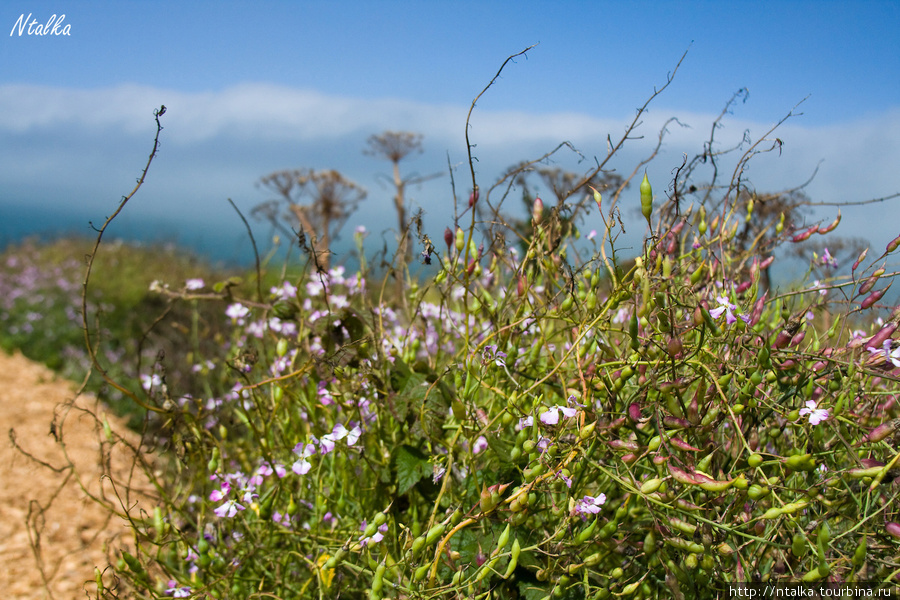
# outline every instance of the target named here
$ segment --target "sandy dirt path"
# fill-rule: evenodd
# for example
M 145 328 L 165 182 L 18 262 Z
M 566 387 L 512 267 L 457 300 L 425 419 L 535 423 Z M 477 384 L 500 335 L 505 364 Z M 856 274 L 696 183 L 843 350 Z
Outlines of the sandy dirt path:
M 76 385 L 55 376 L 52 371 L 17 354 L 8 355 L 0 350 L 0 552 L 0 597 L 14 599 L 56 599 L 95 598 L 94 567 L 104 569 L 115 556 L 115 548 L 134 546 L 126 521 L 89 498 L 78 482 L 78 478 L 89 492 L 114 498 L 112 483 L 101 478 L 101 465 L 107 458 L 113 480 L 123 482 L 133 475 L 132 486 L 147 489 L 140 472 L 131 471 L 128 448 L 120 440 L 101 458 L 100 450 L 103 433 L 99 423 L 81 409 L 87 408 L 96 413 L 105 412 L 91 396 L 84 396 L 71 405 Z M 122 421 L 108 415 L 110 426 L 134 446 L 138 444 L 137 436 L 128 430 Z M 60 435 L 60 429 L 76 478 L 56 437 Z M 56 472 L 24 455 L 22 450 L 60 471 Z M 139 505 L 145 508 L 151 504 L 145 499 Z

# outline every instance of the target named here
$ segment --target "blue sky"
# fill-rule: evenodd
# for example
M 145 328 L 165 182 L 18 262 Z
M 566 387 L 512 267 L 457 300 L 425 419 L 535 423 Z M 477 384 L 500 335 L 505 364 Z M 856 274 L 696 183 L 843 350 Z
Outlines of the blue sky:
M 820 163 L 819 174 L 807 189 L 814 199 L 830 202 L 876 198 L 900 191 L 900 4 L 893 2 L 404 2 L 383 0 L 318 2 L 8 1 L 0 7 L 0 211 L 8 214 L 0 233 L 6 241 L 28 231 L 86 231 L 87 220 L 101 221 L 135 182 L 153 140 L 152 109 L 165 103 L 163 147 L 146 186 L 117 226 L 123 235 L 160 236 L 236 258 L 248 251 L 239 222 L 225 201 L 230 197 L 245 211 L 270 196 L 254 185 L 262 175 L 286 167 L 336 168 L 370 192 L 350 226 L 362 222 L 379 235 L 394 224 L 389 191 L 376 176 L 390 166 L 361 154 L 368 136 L 390 129 L 424 133 L 425 153 L 407 162 L 407 171 L 428 174 L 456 166 L 457 195 L 468 189 L 461 164 L 465 160 L 464 123 L 469 105 L 509 55 L 539 44 L 508 68 L 475 108 L 470 134 L 477 147 L 479 184 L 485 187 L 507 166 L 541 154 L 568 139 L 590 160 L 605 153 L 607 133 L 617 139 L 638 108 L 689 50 L 673 84 L 653 103 L 640 132 L 650 141 L 666 118 L 674 116 L 692 127 L 673 130 L 650 173 L 660 189 L 683 153 L 697 153 L 715 116 L 738 88 L 750 89 L 746 101 L 737 105 L 719 135 L 722 142 L 739 142 L 745 130 L 758 137 L 806 97 L 799 111 L 777 134 L 786 143 L 781 157 L 765 156 L 750 171 L 751 180 L 762 191 L 803 183 Z M 844 211 L 844 235 L 867 235 L 879 246 L 898 234 L 885 214 L 899 214 L 892 203 Z M 409 191 L 415 207 L 423 207 L 431 237 L 439 237 L 453 212 L 448 176 Z M 21 14 L 43 22 L 64 13 L 70 36 L 18 36 L 14 26 Z M 646 139 L 629 145 L 614 166 L 628 173 L 647 150 Z M 560 165 L 580 171 L 590 166 L 561 158 Z

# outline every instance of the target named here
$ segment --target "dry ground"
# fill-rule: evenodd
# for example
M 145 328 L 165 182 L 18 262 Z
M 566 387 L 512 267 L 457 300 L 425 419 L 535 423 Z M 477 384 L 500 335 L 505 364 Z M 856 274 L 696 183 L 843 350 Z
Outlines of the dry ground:
M 81 397 L 72 405 L 75 387 L 71 382 L 59 379 L 50 371 L 18 354 L 8 355 L 0 351 L 0 552 L 0 596 L 9 599 L 54 599 L 95 598 L 94 567 L 104 569 L 115 556 L 115 548 L 134 545 L 126 522 L 88 497 L 79 482 L 93 495 L 103 493 L 114 500 L 113 485 L 101 476 L 100 440 L 105 439 L 98 422 L 82 409 L 100 413 L 104 409 L 90 396 Z M 148 489 L 141 473 L 130 469 L 129 450 L 120 440 L 109 453 L 109 472 L 115 481 L 122 482 L 133 476 L 132 486 Z M 138 446 L 137 436 L 125 428 L 123 421 L 108 415 L 110 426 L 133 445 Z M 61 433 L 66 452 L 53 436 Z M 152 505 L 146 498 L 139 505 L 146 510 Z M 23 450 L 35 458 L 23 455 Z

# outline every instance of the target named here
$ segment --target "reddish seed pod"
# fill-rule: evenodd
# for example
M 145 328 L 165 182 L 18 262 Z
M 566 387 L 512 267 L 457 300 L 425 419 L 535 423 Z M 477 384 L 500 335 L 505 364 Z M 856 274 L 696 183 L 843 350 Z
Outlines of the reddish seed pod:
M 628 415 L 631 421 L 635 423 L 640 422 L 642 417 L 640 408 L 640 404 L 635 402 L 629 405 L 628 410 Z
M 690 485 L 699 485 L 701 481 L 691 474 L 669 463 L 667 466 L 673 478 L 678 482 Z
M 868 348 L 882 348 L 885 341 L 891 338 L 891 337 L 898 327 L 898 323 L 894 322 L 888 324 L 872 337 L 865 345 Z
M 872 306 L 881 299 L 886 292 L 891 286 L 893 282 L 891 282 L 884 288 L 873 292 L 862 301 L 861 305 L 860 305 L 862 309 L 866 309 Z
M 857 292 L 857 295 L 862 295 L 868 293 L 874 286 L 878 279 L 879 275 L 874 274 L 864 281 Z
M 666 429 L 688 429 L 692 427 L 691 423 L 685 419 L 680 418 L 669 415 L 663 416 L 663 424 Z
M 695 326 L 699 326 L 703 324 L 704 320 L 702 307 L 698 306 L 694 309 L 693 318 L 693 322 Z
M 760 263 L 760 269 L 764 270 L 765 269 L 769 268 L 772 264 L 774 262 L 775 258 L 774 256 L 769 256 Z
M 900 523 L 894 522 L 885 522 L 885 529 L 887 533 L 896 538 L 900 539 Z
M 751 312 L 750 319 L 748 323 L 751 327 L 757 324 L 761 318 L 765 303 L 767 292 L 756 301 L 753 308 Z
M 517 293 L 520 298 L 525 295 L 526 285 L 526 279 L 525 275 L 521 275 L 518 279 L 517 286 Z
M 639 449 L 639 445 L 636 442 L 623 440 L 612 440 L 607 443 L 612 449 L 617 450 L 636 451 Z
M 792 338 L 791 334 L 781 329 L 777 335 L 775 340 L 772 342 L 771 347 L 777 349 L 782 348 L 786 346 L 791 342 Z
M 693 446 L 682 440 L 678 436 L 674 436 L 670 439 L 670 443 L 675 447 L 681 450 L 685 451 L 696 452 L 700 452 L 701 449 Z
M 807 240 L 814 233 L 818 231 L 818 225 L 814 225 L 803 232 L 794 236 L 791 241 L 794 243 L 798 243 Z
M 886 246 L 886 253 L 889 254 L 895 251 L 900 245 L 900 235 L 893 240 Z
M 468 206 L 471 208 L 476 204 L 479 198 L 479 189 L 477 185 L 476 185 L 473 191 L 470 195 L 468 202 Z
M 818 228 L 818 233 L 823 235 L 831 232 L 837 227 L 841 220 L 841 213 L 839 209 L 836 219 L 830 224 L 823 228 Z
M 886 422 L 870 431 L 861 441 L 861 443 L 874 442 L 878 442 L 886 438 L 894 432 L 900 424 L 900 419 L 895 419 L 890 421 Z
M 744 281 L 736 288 L 735 293 L 739 295 L 742 294 L 750 288 L 752 284 L 751 281 Z
M 868 250 L 868 248 L 867 248 L 861 252 L 857 259 L 854 263 L 852 267 L 852 271 L 854 272 L 865 258 L 867 254 Z
M 791 337 L 790 346 L 797 346 L 804 340 L 806 331 L 804 330 Z
M 683 343 L 679 337 L 673 337 L 668 340 L 667 346 L 667 352 L 670 357 L 675 358 L 683 352 Z
M 444 233 L 444 240 L 449 250 L 452 246 L 454 242 L 454 234 L 452 230 L 447 226 Z

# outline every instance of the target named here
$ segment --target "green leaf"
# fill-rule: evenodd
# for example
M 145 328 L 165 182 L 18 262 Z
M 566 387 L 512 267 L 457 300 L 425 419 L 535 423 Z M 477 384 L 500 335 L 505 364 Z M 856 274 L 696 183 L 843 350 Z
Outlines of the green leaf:
M 519 593 L 527 600 L 541 600 L 547 596 L 550 592 L 550 591 L 546 585 L 528 581 L 523 581 L 519 583 Z
M 397 478 L 398 492 L 403 495 L 418 482 L 418 481 L 432 472 L 432 467 L 426 456 L 419 450 L 412 446 L 406 445 L 402 445 L 394 452 L 394 461 L 397 473 Z
M 507 435 L 502 436 L 494 434 L 488 434 L 485 436 L 489 447 L 497 456 L 502 462 L 507 463 L 511 462 L 510 458 L 510 453 L 514 445 L 514 438 Z

